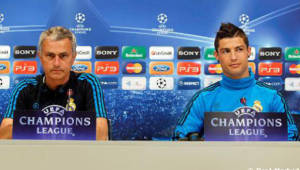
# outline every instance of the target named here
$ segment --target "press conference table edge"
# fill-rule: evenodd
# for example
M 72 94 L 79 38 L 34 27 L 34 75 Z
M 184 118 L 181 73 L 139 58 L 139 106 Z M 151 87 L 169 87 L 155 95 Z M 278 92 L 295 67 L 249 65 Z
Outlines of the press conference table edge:
M 261 170 L 265 169 L 272 170 L 277 170 L 274 168 L 281 168 L 285 170 L 300 170 L 300 142 L 191 142 L 147 141 L 60 141 L 38 140 L 0 140 L 0 169 L 4 168 L 9 169 L 93 169 L 97 168 L 112 169 L 170 169 L 174 170 L 179 169 L 194 169 L 251 170 Z

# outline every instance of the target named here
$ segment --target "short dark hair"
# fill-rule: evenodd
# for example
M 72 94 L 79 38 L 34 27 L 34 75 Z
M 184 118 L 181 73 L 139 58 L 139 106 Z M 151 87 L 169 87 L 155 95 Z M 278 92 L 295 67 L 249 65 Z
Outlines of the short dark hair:
M 76 38 L 74 34 L 68 29 L 61 26 L 54 26 L 45 31 L 41 33 L 39 41 L 39 52 L 42 52 L 42 44 L 46 38 L 50 38 L 52 40 L 61 40 L 67 38 L 71 41 L 72 45 L 72 54 L 75 55 L 76 53 Z
M 215 49 L 218 53 L 219 42 L 221 39 L 226 38 L 241 37 L 244 41 L 247 47 L 249 46 L 249 43 L 248 38 L 244 31 L 238 27 L 231 23 L 222 23 L 216 35 L 215 41 L 214 43 Z

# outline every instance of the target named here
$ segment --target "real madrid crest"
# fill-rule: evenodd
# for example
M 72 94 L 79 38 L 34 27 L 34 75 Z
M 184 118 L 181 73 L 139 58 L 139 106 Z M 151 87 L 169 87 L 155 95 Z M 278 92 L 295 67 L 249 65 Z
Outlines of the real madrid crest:
M 258 112 L 262 112 L 263 110 L 263 108 L 260 101 L 256 100 L 254 102 L 253 108 Z
M 66 106 L 66 110 L 69 111 L 75 111 L 76 109 L 76 105 L 74 101 L 74 98 L 72 98 L 73 92 L 73 90 L 72 89 L 68 89 L 67 94 L 68 97 Z

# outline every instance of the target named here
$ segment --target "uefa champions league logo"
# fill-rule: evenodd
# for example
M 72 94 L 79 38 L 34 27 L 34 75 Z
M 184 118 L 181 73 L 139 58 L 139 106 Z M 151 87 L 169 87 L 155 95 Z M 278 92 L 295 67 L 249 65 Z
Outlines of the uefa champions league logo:
M 156 19 L 158 23 L 159 23 L 158 28 L 152 28 L 152 31 L 157 33 L 158 35 L 167 34 L 170 32 L 173 32 L 173 29 L 171 28 L 167 28 L 167 26 L 165 24 L 167 23 L 168 19 L 167 15 L 164 13 L 159 13 L 161 14 L 157 15 Z
M 162 13 L 157 16 L 157 21 L 161 24 L 165 24 L 166 23 L 168 19 L 166 14 Z
M 92 30 L 92 28 L 91 27 L 87 27 L 83 24 L 86 20 L 87 19 L 87 15 L 81 12 L 79 12 L 75 14 L 74 19 L 75 20 L 77 24 L 74 28 L 70 28 L 70 30 L 74 32 L 76 34 L 86 34 Z
M 4 27 L 1 23 L 4 21 L 5 17 L 3 13 L 0 13 L 0 34 L 3 33 L 10 31 L 10 27 L 5 26 Z
M 76 22 L 81 24 L 84 23 L 85 19 L 86 21 L 85 14 L 81 13 L 77 13 L 75 16 L 75 18 Z
M 57 114 L 61 116 L 63 116 L 65 111 L 67 110 L 63 107 L 59 105 L 50 105 L 42 109 L 42 113 L 43 111 L 45 115 L 46 113 L 46 116 L 48 116 L 52 114 Z
M 252 32 L 256 32 L 255 31 L 254 29 L 249 29 L 249 25 L 248 25 L 250 21 L 250 17 L 249 16 L 245 14 L 241 14 L 239 17 L 239 21 L 242 25 L 241 27 L 244 31 L 245 33 L 249 35 L 251 31 Z
M 2 13 L 0 13 L 0 22 L 1 24 L 4 20 L 4 14 Z

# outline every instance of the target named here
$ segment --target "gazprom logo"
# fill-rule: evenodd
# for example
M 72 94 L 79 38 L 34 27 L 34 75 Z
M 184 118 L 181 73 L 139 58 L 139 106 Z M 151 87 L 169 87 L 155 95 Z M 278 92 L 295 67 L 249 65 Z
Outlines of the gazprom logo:
M 75 64 L 77 65 L 73 65 L 72 68 L 73 71 L 82 72 L 86 71 L 88 68 L 89 67 L 83 64 Z
M 63 107 L 59 105 L 50 105 L 42 109 L 42 113 L 43 111 L 45 115 L 46 113 L 46 116 L 48 116 L 52 114 L 57 114 L 61 116 L 63 116 L 65 111 L 67 110 Z
M 254 118 L 257 111 L 254 109 L 250 107 L 246 106 L 244 107 L 240 107 L 235 110 L 234 111 L 235 115 L 239 116 L 238 117 L 238 118 L 244 115 L 248 115 Z

